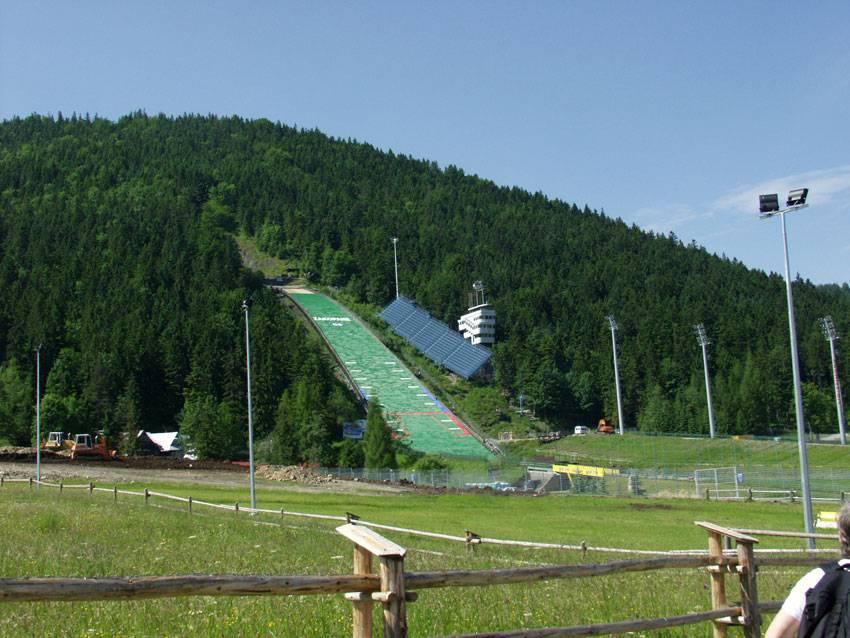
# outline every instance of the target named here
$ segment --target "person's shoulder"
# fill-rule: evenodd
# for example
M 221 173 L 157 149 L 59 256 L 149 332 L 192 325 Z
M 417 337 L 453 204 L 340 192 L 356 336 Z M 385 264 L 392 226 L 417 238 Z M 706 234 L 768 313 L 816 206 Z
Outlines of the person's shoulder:
M 804 590 L 815 586 L 826 574 L 826 569 L 822 566 L 818 566 L 811 570 L 800 579 L 801 587 L 805 582 L 805 588 Z

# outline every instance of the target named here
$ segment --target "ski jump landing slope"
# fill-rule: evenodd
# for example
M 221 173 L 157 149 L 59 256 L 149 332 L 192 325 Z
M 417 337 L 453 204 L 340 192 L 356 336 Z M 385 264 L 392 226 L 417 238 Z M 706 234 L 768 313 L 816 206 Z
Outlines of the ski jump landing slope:
M 289 289 L 285 292 L 309 316 L 333 349 L 366 400 L 376 397 L 380 400 L 387 420 L 398 436 L 415 450 L 425 453 L 469 457 L 489 458 L 493 455 L 474 437 L 463 423 L 427 389 L 415 377 L 393 353 L 387 348 L 346 309 L 326 296 L 302 289 Z

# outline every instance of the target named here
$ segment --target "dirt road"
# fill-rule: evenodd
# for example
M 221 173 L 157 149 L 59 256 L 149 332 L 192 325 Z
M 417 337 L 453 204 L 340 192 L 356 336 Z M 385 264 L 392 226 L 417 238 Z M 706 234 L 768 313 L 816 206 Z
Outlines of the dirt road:
M 239 465 L 203 462 L 170 461 L 166 459 L 132 459 L 128 461 L 64 461 L 51 459 L 42 461 L 41 468 L 42 480 L 51 482 L 72 478 L 107 484 L 124 483 L 167 482 L 200 484 L 227 487 L 242 487 L 248 484 L 248 469 Z M 333 492 L 363 495 L 382 495 L 397 494 L 409 491 L 407 487 L 398 485 L 322 479 L 318 480 L 310 476 L 310 472 L 303 472 L 299 480 L 276 481 L 256 478 L 257 488 L 312 493 L 322 493 Z M 9 478 L 27 478 L 36 476 L 35 460 L 29 461 L 0 461 L 0 473 Z

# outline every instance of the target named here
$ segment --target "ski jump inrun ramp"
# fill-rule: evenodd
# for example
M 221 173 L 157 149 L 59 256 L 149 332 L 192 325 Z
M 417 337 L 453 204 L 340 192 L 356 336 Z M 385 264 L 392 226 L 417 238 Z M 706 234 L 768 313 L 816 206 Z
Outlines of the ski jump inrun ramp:
M 321 294 L 303 289 L 286 289 L 286 293 L 306 314 L 334 350 L 338 359 L 345 367 L 363 397 L 367 400 L 377 396 L 383 407 L 386 418 L 397 434 L 415 450 L 425 453 L 469 457 L 489 458 L 493 454 L 472 435 L 466 425 L 417 380 L 414 374 L 351 313 L 333 300 Z

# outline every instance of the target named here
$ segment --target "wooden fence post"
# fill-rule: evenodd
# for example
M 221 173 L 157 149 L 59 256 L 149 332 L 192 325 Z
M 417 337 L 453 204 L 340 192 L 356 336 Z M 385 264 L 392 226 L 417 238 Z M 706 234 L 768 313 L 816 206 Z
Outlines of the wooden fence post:
M 150 495 L 149 493 L 149 489 L 145 487 L 144 492 L 145 505 L 148 505 Z
M 373 608 L 374 604 L 370 597 L 358 597 L 352 598 L 353 610 L 353 638 L 371 638 L 373 633 Z M 354 574 L 359 575 L 372 574 L 372 554 L 365 548 L 355 545 L 354 548 Z
M 405 591 L 404 574 L 404 557 L 406 550 L 366 527 L 349 523 L 336 528 L 336 531 L 355 543 L 356 547 L 371 555 L 378 556 L 380 561 L 380 581 L 381 591 L 371 594 L 371 600 L 381 602 L 383 606 L 383 638 L 407 638 L 406 602 L 415 600 L 415 593 Z M 363 618 L 365 607 L 359 607 L 355 604 L 354 613 L 355 623 L 360 622 L 354 625 L 354 638 L 370 638 L 371 634 L 364 633 Z M 357 593 L 346 594 L 346 598 L 355 603 L 362 602 L 367 597 Z M 355 560 L 362 560 L 355 553 Z M 356 620 L 360 615 L 360 621 Z
M 393 556 L 380 556 L 381 593 L 384 610 L 384 638 L 407 638 L 407 630 L 404 573 L 404 556 L 402 554 Z
M 466 542 L 466 546 L 468 551 L 472 551 L 474 553 L 476 545 L 481 543 L 481 536 L 469 530 L 465 530 Z
M 114 503 L 117 503 L 118 501 L 118 491 L 117 486 L 114 486 L 113 491 Z
M 739 576 L 742 616 L 721 618 L 713 620 L 714 638 L 726 638 L 728 625 L 743 625 L 744 635 L 748 638 L 760 638 L 760 620 L 758 605 L 756 566 L 754 557 L 753 544 L 759 541 L 754 537 L 707 522 L 695 522 L 699 526 L 706 530 L 709 537 L 709 555 L 717 559 L 717 564 L 708 568 L 711 575 L 712 595 L 712 608 L 717 609 L 729 606 L 726 596 L 724 574 L 730 570 L 728 562 L 723 555 L 723 538 L 736 540 L 738 563 L 736 571 Z
M 92 494 L 93 496 L 93 492 L 94 486 L 93 482 L 89 482 L 88 488 L 90 497 Z
M 709 568 L 711 583 L 711 587 L 712 609 L 715 609 L 728 606 L 726 595 L 725 582 L 725 575 L 720 565 L 716 565 Z M 723 554 L 723 544 L 722 535 L 716 531 L 708 531 L 708 550 L 711 557 L 722 558 Z M 726 638 L 727 634 L 727 625 L 718 621 L 713 621 L 713 634 L 714 638 Z
M 192 510 L 193 500 L 192 496 L 189 496 L 188 499 L 188 513 L 191 514 L 192 514 Z
M 758 607 L 757 574 L 757 568 L 754 555 L 753 542 L 738 539 L 737 543 L 738 567 L 744 628 L 744 635 L 748 638 L 761 638 L 761 618 Z

